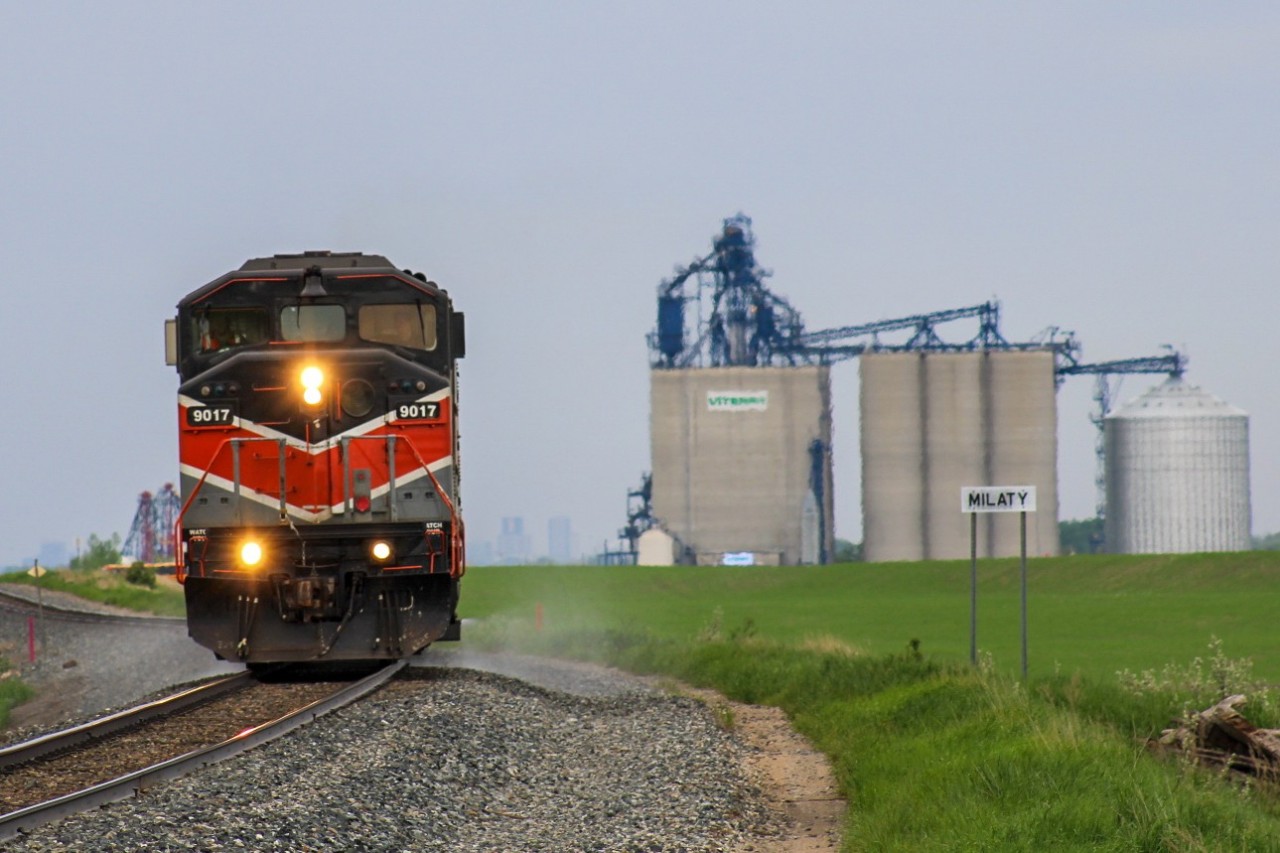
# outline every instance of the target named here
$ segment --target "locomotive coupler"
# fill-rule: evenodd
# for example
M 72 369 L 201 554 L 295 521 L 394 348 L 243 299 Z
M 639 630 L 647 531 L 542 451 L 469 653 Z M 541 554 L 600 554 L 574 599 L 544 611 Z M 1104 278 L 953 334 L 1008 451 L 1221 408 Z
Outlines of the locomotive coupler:
M 342 617 L 337 578 L 332 576 L 310 576 L 302 578 L 293 578 L 283 575 L 273 575 L 272 579 L 278 610 L 283 621 L 308 623 L 319 621 L 335 620 Z

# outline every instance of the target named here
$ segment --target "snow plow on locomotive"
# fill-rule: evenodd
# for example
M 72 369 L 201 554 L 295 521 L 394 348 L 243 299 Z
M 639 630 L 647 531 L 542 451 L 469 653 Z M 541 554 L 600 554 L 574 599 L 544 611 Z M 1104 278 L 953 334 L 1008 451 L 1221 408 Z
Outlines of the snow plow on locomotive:
M 445 290 L 423 276 L 396 269 L 385 257 L 355 253 L 309 252 L 256 259 L 192 292 L 179 302 L 177 317 L 166 323 L 166 357 L 179 373 L 179 446 L 182 504 L 175 534 L 178 578 L 184 583 L 189 635 L 220 657 L 253 665 L 289 662 L 367 662 L 404 657 L 438 640 L 458 638 L 457 600 L 465 563 L 459 488 L 457 362 L 465 353 L 464 322 Z

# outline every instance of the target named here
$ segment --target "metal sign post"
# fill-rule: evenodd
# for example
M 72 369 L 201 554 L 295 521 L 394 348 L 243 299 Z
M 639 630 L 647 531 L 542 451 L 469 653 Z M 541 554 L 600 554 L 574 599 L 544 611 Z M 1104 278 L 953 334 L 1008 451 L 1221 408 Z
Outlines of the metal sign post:
M 42 585 L 39 580 L 47 571 L 39 566 L 38 558 L 33 560 L 33 566 L 27 573 L 36 579 L 38 611 L 38 623 L 40 642 L 40 650 L 44 651 L 46 647 L 43 614 L 42 591 Z M 34 646 L 31 650 L 31 657 L 33 663 L 36 658 Z
M 971 580 L 970 656 L 971 664 L 977 666 L 977 513 L 1003 513 L 1016 512 L 1020 514 L 1021 625 L 1021 667 L 1023 682 L 1027 680 L 1028 668 L 1027 571 L 1027 549 L 1026 520 L 1027 512 L 1036 512 L 1036 486 L 981 486 L 977 487 L 961 487 L 961 510 L 971 516 L 970 530 Z
M 1026 534 L 1027 512 L 1023 510 L 1020 514 L 1020 552 L 1021 594 L 1021 664 L 1023 681 L 1026 682 L 1028 671 L 1028 636 L 1027 613 L 1027 538 Z
M 970 513 L 970 554 L 971 558 L 970 587 L 970 664 L 976 667 L 978 662 L 977 647 L 977 548 L 976 539 L 977 513 Z

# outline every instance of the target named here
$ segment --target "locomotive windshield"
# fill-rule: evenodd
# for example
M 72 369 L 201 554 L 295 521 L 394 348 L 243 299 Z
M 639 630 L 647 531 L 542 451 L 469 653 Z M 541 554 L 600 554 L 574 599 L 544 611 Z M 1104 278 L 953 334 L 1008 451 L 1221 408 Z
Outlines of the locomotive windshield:
M 300 296 L 295 279 L 235 279 L 233 289 L 218 281 L 211 284 L 212 291 L 180 307 L 183 370 L 196 369 L 209 357 L 219 361 L 226 353 L 273 344 L 344 346 L 359 343 L 399 347 L 403 356 L 428 360 L 451 357 L 445 325 L 450 316 L 447 304 L 438 303 L 434 293 L 413 293 L 417 288 L 390 277 L 353 276 L 350 282 L 340 276 L 329 282 L 325 293 Z M 184 362 L 192 356 L 200 360 L 199 364 Z
M 346 315 L 344 307 L 340 305 L 309 305 L 290 305 L 283 308 L 280 316 L 282 340 L 292 342 L 325 342 L 340 341 L 345 337 Z
M 210 353 L 264 342 L 270 339 L 268 312 L 262 308 L 211 308 L 195 316 L 196 338 L 201 353 Z
M 365 341 L 403 346 L 419 350 L 435 350 L 437 342 L 435 306 L 420 304 L 368 304 L 360 307 L 358 316 L 359 336 Z

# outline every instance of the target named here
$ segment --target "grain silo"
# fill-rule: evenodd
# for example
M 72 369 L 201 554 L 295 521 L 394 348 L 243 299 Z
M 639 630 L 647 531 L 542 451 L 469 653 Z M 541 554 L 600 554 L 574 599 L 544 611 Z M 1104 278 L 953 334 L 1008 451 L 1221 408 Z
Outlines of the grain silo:
M 1172 378 L 1108 415 L 1104 420 L 1107 510 L 1104 531 L 1108 550 L 1114 553 L 1177 553 L 1248 550 L 1251 546 L 1251 520 L 1247 413 L 1178 378 Z
M 651 372 L 652 503 L 654 516 L 685 550 L 683 561 L 716 564 L 736 558 L 759 564 L 818 563 L 834 551 L 831 490 L 831 422 L 829 368 L 822 366 L 735 367 L 659 370 Z
M 658 288 L 658 325 L 650 340 L 653 357 L 651 377 L 651 519 L 672 537 L 679 562 L 780 564 L 825 563 L 834 552 L 829 367 L 802 350 L 795 338 L 802 328 L 798 312 L 763 284 L 769 273 L 756 264 L 750 218 L 740 215 L 725 220 L 709 254 L 681 270 Z M 687 306 L 697 305 L 696 322 L 686 325 Z
M 999 334 L 999 307 L 995 302 L 849 326 L 807 330 L 793 306 L 763 285 L 768 272 L 756 265 L 749 217 L 727 218 L 709 254 L 682 268 L 658 286 L 657 326 L 649 338 L 651 357 L 652 522 L 671 534 L 683 561 L 829 562 L 834 552 L 829 365 L 860 356 L 865 560 L 946 559 L 969 555 L 969 517 L 960 511 L 960 490 L 965 486 L 1034 485 L 1038 510 L 1028 521 L 1028 551 L 1037 554 L 1058 553 L 1056 455 L 1056 360 L 1061 344 L 1011 344 Z M 1018 554 L 1020 539 L 1017 520 L 984 513 L 978 523 L 978 551 L 985 556 Z M 949 345 L 937 335 L 937 325 L 963 319 L 978 319 L 978 334 L 966 343 Z M 879 336 L 899 332 L 910 337 L 892 344 Z
M 1055 349 L 1037 349 L 1000 349 L 968 351 L 867 352 L 860 357 L 860 393 L 864 558 L 868 561 L 955 559 L 970 555 L 969 517 L 958 508 L 961 487 L 989 485 L 1034 485 L 1038 492 L 1037 511 L 1027 520 L 1028 553 L 1041 555 L 1058 554 Z M 979 556 L 1013 556 L 1020 550 L 1019 526 L 999 514 L 979 515 L 977 544 Z

